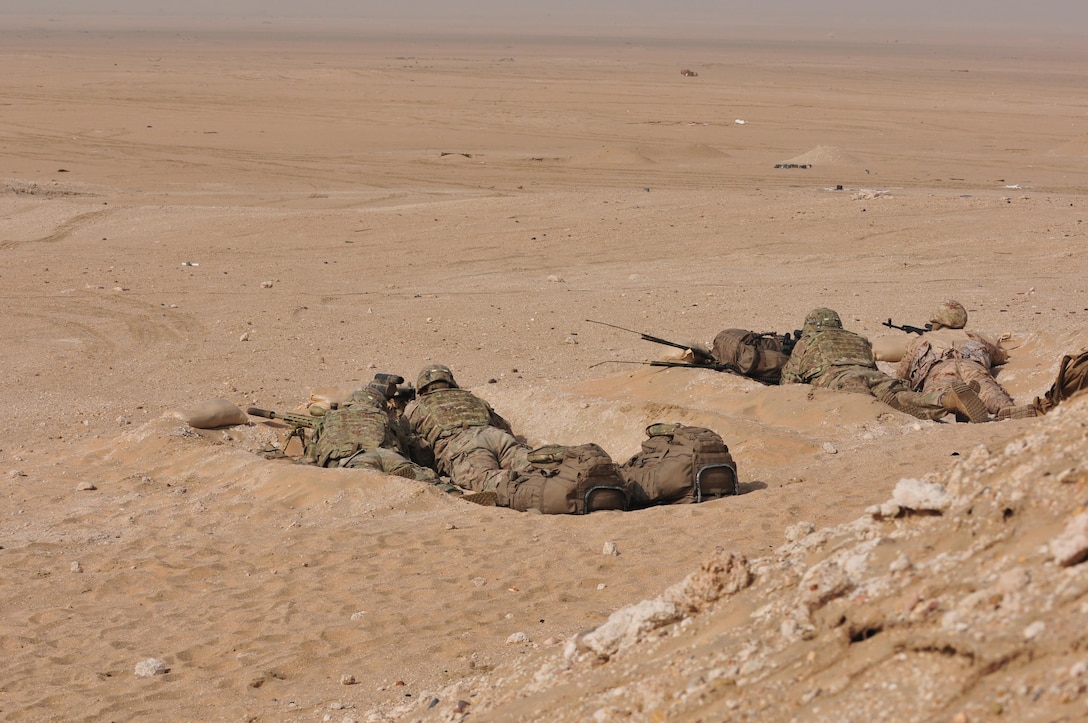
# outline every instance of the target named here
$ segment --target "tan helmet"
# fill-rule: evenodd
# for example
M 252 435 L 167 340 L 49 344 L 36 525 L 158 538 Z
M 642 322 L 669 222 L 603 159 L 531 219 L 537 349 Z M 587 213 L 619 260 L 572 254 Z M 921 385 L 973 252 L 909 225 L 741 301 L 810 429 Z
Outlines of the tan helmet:
M 424 394 L 428 392 L 428 387 L 437 382 L 445 382 L 451 388 L 459 388 L 449 367 L 441 364 L 433 364 L 427 366 L 418 375 L 416 387 L 418 394 Z
M 827 329 L 843 329 L 840 316 L 832 309 L 822 307 L 811 310 L 804 321 L 803 330 L 805 333 Z
M 953 299 L 940 304 L 930 317 L 930 321 L 935 329 L 942 328 L 960 329 L 964 328 L 967 322 L 967 312 L 963 305 Z

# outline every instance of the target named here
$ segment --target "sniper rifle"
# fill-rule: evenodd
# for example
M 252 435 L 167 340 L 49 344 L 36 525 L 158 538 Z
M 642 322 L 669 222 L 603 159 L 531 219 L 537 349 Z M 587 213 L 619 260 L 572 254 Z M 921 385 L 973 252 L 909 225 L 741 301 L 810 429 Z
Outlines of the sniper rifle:
M 675 342 L 605 322 L 601 321 L 586 319 L 587 322 L 600 324 L 638 335 L 644 340 L 686 351 L 690 350 L 694 356 L 697 362 L 714 362 L 713 357 L 705 350 L 692 345 Z M 687 366 L 697 366 L 701 367 L 710 365 L 700 363 L 688 364 L 681 362 L 677 362 L 676 365 Z
M 605 364 L 613 363 L 628 364 L 636 364 L 663 367 L 670 367 L 691 368 L 734 373 L 744 375 L 738 368 L 732 364 L 713 362 L 703 363 L 691 362 L 658 360 L 654 361 L 637 361 L 615 360 L 607 360 L 591 365 L 590 368 Z
M 921 335 L 932 329 L 932 324 L 927 323 L 924 328 L 907 325 L 895 325 L 890 317 L 881 325 L 894 329 L 900 330 L 904 332 Z
M 290 442 L 293 437 L 298 437 L 304 449 L 306 445 L 305 429 L 313 429 L 320 418 L 306 414 L 286 413 L 254 407 L 247 408 L 247 414 L 275 420 L 280 420 L 290 425 L 290 431 L 283 444 L 281 452 L 285 453 Z

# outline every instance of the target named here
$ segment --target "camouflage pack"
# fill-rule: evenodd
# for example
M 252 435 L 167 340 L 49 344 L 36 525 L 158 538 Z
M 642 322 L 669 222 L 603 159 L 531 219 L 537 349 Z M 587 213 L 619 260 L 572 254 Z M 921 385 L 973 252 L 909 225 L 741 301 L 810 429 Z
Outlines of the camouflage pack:
M 714 339 L 712 345 L 712 355 L 717 362 L 734 365 L 743 375 L 767 384 L 779 384 L 782 369 L 790 357 L 783 347 L 783 337 L 775 334 L 755 332 L 743 329 L 724 329 Z
M 1055 381 L 1043 397 L 1035 397 L 1034 406 L 1039 413 L 1044 414 L 1050 411 L 1061 402 L 1088 390 L 1088 347 L 1073 355 L 1065 355 L 1060 362 L 1058 373 Z
M 522 511 L 536 510 L 544 514 L 582 514 L 603 510 L 626 510 L 630 504 L 628 491 L 615 463 L 603 448 L 594 443 L 573 446 L 551 445 L 533 450 L 528 455 L 530 465 L 512 481 L 512 489 L 500 490 L 501 504 Z
M 707 428 L 687 426 L 677 423 L 656 423 L 647 428 L 648 438 L 643 441 L 641 450 L 620 467 L 620 472 L 630 489 L 633 507 L 637 508 L 663 504 L 696 503 L 719 497 L 738 494 L 736 465 L 723 439 L 715 432 Z

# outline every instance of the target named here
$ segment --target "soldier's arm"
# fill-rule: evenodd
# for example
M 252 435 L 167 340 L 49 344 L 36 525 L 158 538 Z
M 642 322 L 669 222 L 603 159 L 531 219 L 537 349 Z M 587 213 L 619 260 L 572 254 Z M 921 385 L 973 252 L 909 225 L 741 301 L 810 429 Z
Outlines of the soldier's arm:
M 999 366 L 1005 364 L 1009 359 L 1009 355 L 1007 350 L 1001 346 L 1001 341 L 1000 339 L 995 342 L 986 337 L 981 338 L 987 346 L 991 359 L 992 366 Z
M 513 435 L 512 427 L 508 421 L 492 409 L 491 408 L 490 413 L 492 426 L 499 428 Z
M 425 440 L 418 436 L 412 435 L 408 440 L 407 450 L 409 458 L 416 464 L 431 469 L 435 469 L 436 462 L 433 449 Z
M 781 373 L 780 384 L 804 383 L 800 374 L 802 366 L 802 360 L 804 356 L 807 345 L 806 340 L 803 338 L 798 341 L 793 350 Z

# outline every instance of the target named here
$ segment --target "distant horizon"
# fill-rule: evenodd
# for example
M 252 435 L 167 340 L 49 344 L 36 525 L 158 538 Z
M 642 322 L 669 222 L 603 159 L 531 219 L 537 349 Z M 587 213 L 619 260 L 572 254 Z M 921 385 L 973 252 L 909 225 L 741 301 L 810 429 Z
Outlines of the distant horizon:
M 630 0 L 621 5 L 614 0 L 553 0 L 547 4 L 520 0 L 404 0 L 396 5 L 370 0 L 312 0 L 304 4 L 289 0 L 190 0 L 186 4 L 153 0 L 10 0 L 0 8 L 0 32 L 39 27 L 70 29 L 84 25 L 99 29 L 113 22 L 153 29 L 182 28 L 219 23 L 226 29 L 250 28 L 302 30 L 325 27 L 329 20 L 340 21 L 346 28 L 365 27 L 380 32 L 405 33 L 440 30 L 454 33 L 500 31 L 528 35 L 563 33 L 574 35 L 689 34 L 696 38 L 746 28 L 820 34 L 875 32 L 878 38 L 938 37 L 969 32 L 1016 36 L 1055 35 L 1088 40 L 1088 3 L 1074 3 L 1068 0 L 1040 0 L 1033 4 L 1003 0 L 962 0 L 956 3 L 927 0 L 878 7 L 860 0 L 827 0 L 818 4 L 801 0 L 767 0 L 760 2 L 717 0 Z

